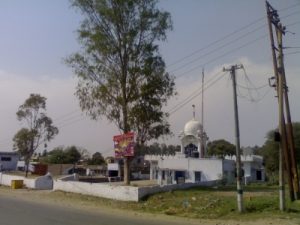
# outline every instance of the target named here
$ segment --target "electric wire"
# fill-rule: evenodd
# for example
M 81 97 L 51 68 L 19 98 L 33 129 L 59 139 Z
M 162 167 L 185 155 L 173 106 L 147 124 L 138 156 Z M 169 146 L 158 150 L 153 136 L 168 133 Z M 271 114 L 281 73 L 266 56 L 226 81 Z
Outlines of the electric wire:
M 179 103 L 171 108 L 171 109 L 168 110 L 169 112 L 172 111 L 180 105 L 186 101 L 190 98 L 194 96 L 194 95 L 198 95 L 198 92 L 202 90 L 202 86 L 201 88 L 198 88 L 187 97 Z M 219 71 L 219 72 L 213 75 L 209 80 L 205 81 L 204 86 L 211 82 L 212 80 L 220 74 L 224 72 L 223 71 Z
M 237 29 L 234 31 L 212 42 L 201 48 L 196 50 L 189 54 L 176 60 L 168 65 L 167 64 L 167 68 L 169 68 L 178 63 L 204 50 L 222 41 L 235 34 L 240 32 L 265 19 L 266 19 L 266 16 L 263 16 L 253 21 L 242 27 Z M 292 5 L 287 7 L 280 10 L 277 10 L 282 12 L 300 5 L 299 3 Z M 291 16 L 292 15 L 288 15 L 283 17 L 284 18 Z M 296 12 L 292 14 L 293 16 Z
M 237 51 L 248 46 L 268 37 L 268 34 L 265 34 L 261 36 L 244 44 L 237 47 L 224 53 L 224 54 L 218 56 L 212 59 L 211 59 L 204 63 L 200 65 L 198 65 L 189 70 L 182 73 L 178 75 L 176 75 L 176 78 L 179 78 L 183 76 L 200 68 L 202 68 L 211 63 L 219 59 L 224 57 L 225 56 Z
M 297 51 L 293 52 L 286 53 L 283 55 L 290 55 L 299 54 L 300 52 L 300 51 Z
M 169 116 L 173 115 L 175 113 L 187 104 L 197 97 L 202 94 L 202 88 L 201 88 L 198 93 L 193 96 L 189 96 L 189 97 L 185 99 L 185 101 L 180 104 L 176 105 L 178 106 L 173 109 L 173 110 L 168 112 Z M 223 78 L 224 78 L 226 73 L 225 74 L 219 77 L 211 83 L 207 85 L 209 86 L 204 87 L 203 91 L 205 91 L 209 88 L 215 84 Z
M 265 16 L 251 22 L 244 26 L 238 29 L 207 45 L 183 57 L 168 65 L 167 68 L 168 68 L 206 49 L 222 41 L 223 41 L 231 36 L 240 32 L 265 19 Z M 254 43 L 266 37 L 268 35 L 260 36 L 260 37 L 248 42 L 245 44 L 238 47 L 210 60 L 187 71 L 175 77 L 178 78 L 197 69 L 217 60 L 229 54 L 238 50 Z M 68 117 L 66 121 L 63 119 L 77 112 L 79 112 L 82 110 L 76 110 L 54 119 L 57 121 L 64 122 L 59 126 L 60 128 L 68 126 L 83 120 L 86 118 L 72 118 L 76 120 L 72 120 Z M 296 6 L 300 6 L 300 4 L 297 4 L 290 6 L 280 10 L 281 12 L 287 10 Z M 282 18 L 286 18 L 299 13 L 299 11 L 297 11 L 281 17 Z M 194 96 L 182 104 L 181 108 L 200 94 Z M 300 23 L 300 21 L 296 21 L 285 26 L 290 27 Z M 172 114 L 179 110 L 178 106 L 175 106 L 173 110 L 168 112 Z M 287 53 L 284 55 L 289 55 L 296 54 L 300 53 L 300 50 L 295 52 Z M 10 142 L 7 137 L 6 141 L 5 140 L 0 141 L 0 145 L 4 145 L 4 142 Z M 247 33 L 236 39 L 235 40 L 242 38 L 252 32 L 247 32 Z M 262 28 L 264 26 L 261 26 L 253 30 L 253 32 Z M 231 44 L 231 42 L 223 45 L 224 48 L 227 45 Z M 196 61 L 195 58 L 193 61 L 188 63 L 188 65 Z M 217 82 L 221 78 L 218 78 L 212 85 Z M 205 89 L 209 88 L 211 85 L 205 88 Z M 252 89 L 248 87 L 248 90 Z M 255 89 L 261 89 L 259 87 Z M 205 56 L 203 55 L 201 58 Z M 241 85 L 238 86 L 242 87 Z M 209 53 L 210 54 L 213 52 Z
M 173 73 L 184 68 L 189 65 L 197 61 L 202 58 L 204 58 L 209 55 L 222 49 L 232 44 L 237 42 L 237 41 L 249 36 L 251 34 L 252 34 L 257 31 L 260 30 L 266 26 L 264 25 L 263 25 L 256 28 L 246 33 L 241 36 L 238 37 L 231 41 L 224 44 L 218 47 L 217 47 L 205 54 L 203 54 L 196 58 L 170 71 L 169 73 Z

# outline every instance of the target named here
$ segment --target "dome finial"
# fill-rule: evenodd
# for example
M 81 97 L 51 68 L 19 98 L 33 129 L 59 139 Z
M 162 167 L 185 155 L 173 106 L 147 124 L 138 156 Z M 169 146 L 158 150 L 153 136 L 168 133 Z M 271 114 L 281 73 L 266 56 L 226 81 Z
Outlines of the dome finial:
M 193 118 L 195 121 L 195 105 L 194 104 L 192 105 L 193 111 Z

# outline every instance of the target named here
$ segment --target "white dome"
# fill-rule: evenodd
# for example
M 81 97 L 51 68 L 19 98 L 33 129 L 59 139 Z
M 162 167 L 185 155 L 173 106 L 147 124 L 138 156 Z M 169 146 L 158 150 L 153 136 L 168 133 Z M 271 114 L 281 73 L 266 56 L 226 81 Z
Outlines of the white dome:
M 197 137 L 198 137 L 200 132 L 202 128 L 202 126 L 200 122 L 194 119 L 191 120 L 185 124 L 184 131 L 184 135 L 191 135 Z

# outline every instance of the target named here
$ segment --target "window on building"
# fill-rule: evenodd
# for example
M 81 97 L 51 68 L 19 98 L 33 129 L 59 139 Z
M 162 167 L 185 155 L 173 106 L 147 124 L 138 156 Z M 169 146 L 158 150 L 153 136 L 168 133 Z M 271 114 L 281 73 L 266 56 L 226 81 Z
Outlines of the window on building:
M 11 157 L 1 157 L 1 161 L 11 161 Z
M 162 180 L 165 180 L 165 171 L 162 171 Z
M 201 171 L 195 171 L 195 182 L 200 182 L 201 180 Z
M 262 171 L 258 170 L 256 172 L 256 179 L 259 181 L 263 180 L 262 179 Z
M 185 183 L 185 171 L 175 171 L 175 179 L 177 182 L 177 184 L 181 183 Z

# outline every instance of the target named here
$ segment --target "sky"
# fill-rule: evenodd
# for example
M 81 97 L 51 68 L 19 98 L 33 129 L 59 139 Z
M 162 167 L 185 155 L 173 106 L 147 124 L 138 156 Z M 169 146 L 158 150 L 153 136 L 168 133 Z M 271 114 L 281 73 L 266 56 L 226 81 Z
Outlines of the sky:
M 245 70 L 237 70 L 241 146 L 263 145 L 267 131 L 276 127 L 278 123 L 278 108 L 274 90 L 268 87 L 268 78 L 273 76 L 272 63 L 265 8 L 265 2 L 261 0 L 244 1 L 232 0 L 161 0 L 157 7 L 171 13 L 174 29 L 168 33 L 167 41 L 159 43 L 160 51 L 167 65 L 166 70 L 175 77 L 177 96 L 170 100 L 164 110 L 171 113 L 169 120 L 174 136 L 158 139 L 169 144 L 180 144 L 178 134 L 192 117 L 192 104 L 196 105 L 196 119 L 201 120 L 201 95 L 199 94 L 184 106 L 177 108 L 183 101 L 194 93 L 198 94 L 201 87 L 201 74 L 204 67 L 205 79 L 204 104 L 204 127 L 210 140 L 225 139 L 234 143 L 234 122 L 232 88 L 230 75 L 222 72 L 223 67 L 243 63 Z M 80 49 L 76 32 L 82 20 L 80 13 L 71 7 L 69 0 L 30 0 L 26 1 L 10 0 L 0 0 L 0 7 L 0 118 L 0 151 L 12 151 L 12 137 L 24 125 L 15 119 L 18 108 L 31 93 L 39 93 L 47 98 L 47 113 L 59 129 L 59 134 L 48 145 L 48 151 L 58 146 L 76 145 L 87 149 L 91 154 L 98 151 L 106 155 L 112 154 L 113 144 L 112 137 L 121 132 L 104 118 L 97 121 L 90 120 L 80 109 L 78 101 L 74 95 L 77 80 L 71 69 L 66 66 L 62 60 Z M 292 120 L 300 122 L 300 68 L 299 64 L 300 30 L 300 0 L 270 0 L 271 5 L 278 10 L 282 23 L 287 26 L 287 32 L 284 37 L 285 49 L 285 65 L 289 92 Z M 244 89 L 248 86 L 251 90 Z

